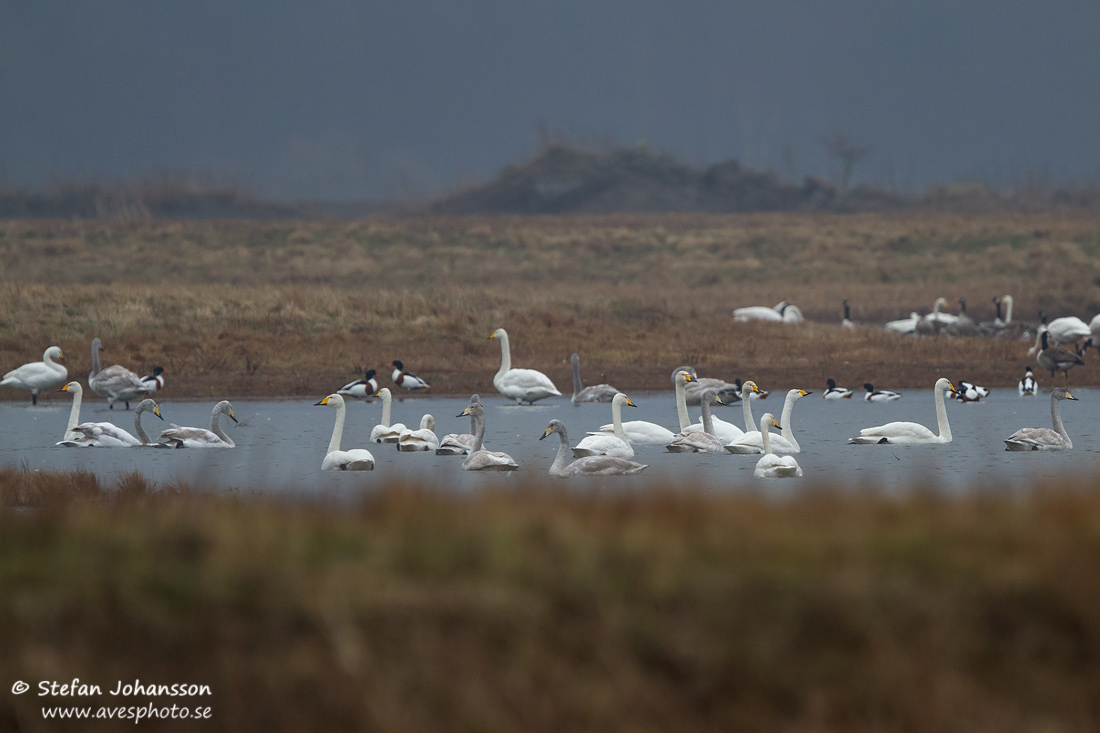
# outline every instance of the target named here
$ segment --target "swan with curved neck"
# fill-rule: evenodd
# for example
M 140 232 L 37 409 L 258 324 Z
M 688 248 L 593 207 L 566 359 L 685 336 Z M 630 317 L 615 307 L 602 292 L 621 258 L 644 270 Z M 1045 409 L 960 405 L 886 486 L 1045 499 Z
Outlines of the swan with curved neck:
M 518 464 L 507 454 L 502 452 L 485 450 L 483 444 L 486 427 L 484 408 L 480 402 L 471 402 L 458 417 L 469 416 L 475 418 L 475 438 L 473 447 L 462 464 L 463 470 L 472 471 L 510 471 L 518 469 Z
M 59 347 L 51 346 L 45 350 L 41 362 L 31 362 L 8 372 L 0 380 L 0 386 L 5 386 L 23 389 L 30 391 L 32 396 L 32 405 L 37 405 L 37 395 L 40 390 L 52 388 L 65 382 L 67 378 L 67 370 L 63 365 L 56 363 L 53 359 L 63 359 L 62 351 Z
M 670 443 L 666 445 L 666 451 L 673 453 L 721 453 L 723 449 L 723 442 L 715 433 L 715 428 L 710 409 L 711 402 L 718 398 L 718 390 L 707 390 L 702 396 L 701 403 L 702 416 L 701 421 L 703 431 L 689 430 L 676 435 Z
M 235 443 L 222 429 L 219 422 L 219 415 L 224 414 L 237 423 L 233 407 L 229 401 L 223 400 L 215 405 L 212 411 L 209 430 L 192 427 L 181 427 L 173 424 L 172 428 L 162 431 L 158 439 L 161 443 L 167 443 L 176 448 L 235 448 Z
M 953 441 L 944 401 L 944 392 L 956 393 L 955 388 L 947 378 L 939 378 L 934 386 L 934 396 L 939 434 L 934 433 L 923 425 L 913 422 L 893 422 L 880 426 L 861 430 L 861 435 L 848 439 L 851 444 L 893 444 L 898 445 L 921 444 L 944 444 Z
M 576 457 L 581 457 L 597 455 L 605 455 L 623 458 L 630 458 L 634 456 L 634 450 L 627 439 L 621 417 L 621 409 L 623 405 L 637 407 L 625 394 L 617 393 L 612 401 L 611 405 L 613 421 L 612 426 L 613 434 L 601 433 L 585 436 L 572 451 Z
M 164 420 L 154 399 L 145 399 L 136 408 L 134 414 L 134 435 L 110 422 L 96 422 L 78 423 L 82 396 L 82 387 L 75 381 L 64 386 L 60 391 L 72 393 L 73 401 L 68 424 L 64 437 L 57 445 L 68 447 L 124 447 L 157 446 L 150 439 L 141 423 L 142 413 L 149 412 Z
M 677 435 L 670 430 L 653 422 L 637 420 L 622 423 L 622 428 L 627 442 L 633 444 L 649 444 L 666 445 Z M 689 372 L 682 368 L 678 372 L 674 381 L 675 389 L 675 400 L 681 433 L 690 428 L 690 420 L 686 403 L 685 385 L 689 382 L 694 381 Z M 602 425 L 599 430 L 588 433 L 592 436 L 614 432 L 614 423 Z
M 513 369 L 511 365 L 510 344 L 507 332 L 502 328 L 498 328 L 488 337 L 499 341 L 501 348 L 501 365 L 493 380 L 495 388 L 503 395 L 520 403 L 532 404 L 536 401 L 548 397 L 561 395 L 550 379 L 544 373 L 530 369 Z
M 369 441 L 377 443 L 394 443 L 398 442 L 402 431 L 407 429 L 403 423 L 391 424 L 391 403 L 392 397 L 389 388 L 384 387 L 379 389 L 376 395 L 382 398 L 382 413 L 381 422 L 372 428 Z
M 1058 387 L 1052 390 L 1050 411 L 1053 428 L 1022 428 L 1005 440 L 1007 451 L 1052 451 L 1072 449 L 1073 445 L 1063 423 L 1060 411 L 1060 401 L 1065 400 L 1078 400 L 1065 388 Z
M 582 457 L 571 463 L 567 463 L 569 444 L 568 436 L 564 424 L 556 419 L 550 422 L 540 439 L 541 440 L 556 432 L 559 436 L 559 446 L 554 460 L 549 470 L 550 476 L 561 477 L 592 475 L 634 475 L 649 467 L 623 458 L 602 455 Z
M 466 434 L 447 434 L 439 441 L 439 446 L 435 451 L 436 455 L 465 455 L 469 453 L 475 443 L 476 419 L 471 414 L 470 419 L 470 431 Z M 471 403 L 481 404 L 480 397 L 477 393 L 471 396 Z
M 781 435 L 771 436 L 772 451 L 778 454 L 791 454 L 801 452 L 800 446 L 795 438 L 791 425 L 792 415 L 795 403 L 801 398 L 812 394 L 812 392 L 799 389 L 791 389 L 787 394 L 784 404 L 781 421 Z M 763 431 L 751 431 L 745 433 L 742 437 L 724 447 L 728 452 L 738 454 L 758 454 L 764 452 L 763 441 Z
M 754 477 L 761 478 L 791 478 L 802 477 L 802 470 L 793 456 L 789 455 L 778 455 L 774 454 L 769 428 L 773 426 L 780 427 L 772 414 L 766 413 L 761 420 L 761 432 L 764 455 L 760 458 L 754 471 Z
M 367 449 L 354 449 L 347 451 L 341 450 L 342 435 L 345 423 L 346 404 L 341 394 L 333 393 L 321 400 L 314 406 L 328 406 L 336 409 L 336 417 L 333 431 L 327 451 L 321 466 L 322 470 L 342 470 L 365 471 L 374 469 L 374 457 Z
M 743 411 L 743 415 L 745 426 L 745 432 L 759 431 L 752 414 L 751 405 L 751 393 L 760 391 L 756 384 L 750 380 L 742 384 L 741 392 Z
M 104 350 L 98 337 L 92 340 L 92 369 L 88 379 L 89 386 L 93 392 L 107 399 L 109 409 L 113 409 L 114 403 L 120 401 L 125 403 L 128 410 L 130 401 L 155 391 L 153 387 L 144 383 L 136 373 L 117 364 L 104 369 L 100 368 L 99 352 Z

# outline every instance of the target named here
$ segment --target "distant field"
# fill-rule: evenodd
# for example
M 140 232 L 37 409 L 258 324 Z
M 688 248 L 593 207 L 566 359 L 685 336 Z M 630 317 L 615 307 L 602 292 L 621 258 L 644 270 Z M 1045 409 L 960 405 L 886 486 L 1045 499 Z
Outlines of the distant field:
M 992 296 L 1012 293 L 1018 320 L 1037 320 L 1038 311 L 1088 318 L 1100 309 L 1100 216 L 806 215 L 489 217 L 272 223 L 204 222 L 115 223 L 14 221 L 0 223 L 0 371 L 35 358 L 51 343 L 64 348 L 72 374 L 87 375 L 91 337 L 103 338 L 107 359 L 143 372 L 158 364 L 167 367 L 173 396 L 324 394 L 354 377 L 356 366 L 385 372 L 395 357 L 432 382 L 435 393 L 489 391 L 500 349 L 485 338 L 500 325 L 512 334 L 514 364 L 545 370 L 564 392 L 569 383 L 568 354 L 579 351 L 586 382 L 607 380 L 626 390 L 666 388 L 671 368 L 689 362 L 707 376 L 754 378 L 766 386 L 819 388 L 829 375 L 854 387 L 865 381 L 906 388 L 930 385 L 939 374 L 1002 386 L 1014 384 L 1026 360 L 1026 345 L 1017 343 L 898 339 L 870 328 L 847 332 L 837 328 L 843 298 L 851 302 L 855 321 L 875 324 L 927 309 L 938 296 L 967 298 L 975 321 L 992 318 Z M 793 301 L 814 323 L 796 327 L 733 324 L 732 307 Z M 1100 371 L 1091 365 L 1072 371 L 1070 384 L 1100 384 Z M 1 399 L 24 399 L 24 394 L 4 389 Z

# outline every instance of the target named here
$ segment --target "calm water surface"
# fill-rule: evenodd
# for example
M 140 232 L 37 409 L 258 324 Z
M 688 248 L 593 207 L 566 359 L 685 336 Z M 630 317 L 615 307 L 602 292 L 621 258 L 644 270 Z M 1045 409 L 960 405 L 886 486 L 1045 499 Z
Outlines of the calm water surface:
M 519 485 L 523 475 L 545 476 L 557 448 L 557 438 L 538 441 L 550 418 L 564 420 L 573 445 L 589 430 L 611 420 L 609 404 L 571 405 L 565 397 L 522 408 L 493 395 L 482 395 L 487 409 L 487 447 L 509 453 L 521 465 L 520 476 L 472 474 L 460 470 L 462 458 L 398 452 L 394 445 L 367 444 L 366 437 L 381 415 L 381 403 L 350 402 L 342 448 L 369 447 L 377 466 L 371 473 L 323 473 L 319 470 L 336 417 L 333 409 L 312 405 L 317 400 L 233 401 L 239 425 L 223 419 L 223 425 L 238 447 L 228 450 L 70 449 L 55 446 L 66 426 L 70 403 L 58 398 L 48 405 L 0 404 L 0 465 L 25 464 L 34 469 L 88 469 L 108 479 L 136 469 L 157 482 L 180 480 L 204 486 L 279 493 L 351 493 L 406 480 L 427 481 L 447 490 L 467 491 L 486 485 Z M 1049 397 L 1019 398 L 1013 389 L 998 390 L 981 403 L 947 405 L 955 442 L 936 446 L 852 446 L 845 441 L 861 429 L 895 420 L 912 420 L 936 429 L 932 389 L 907 391 L 897 402 L 874 405 L 858 399 L 825 402 L 818 391 L 796 403 L 792 426 L 804 452 L 796 456 L 805 474 L 804 480 L 764 481 L 753 478 L 756 456 L 668 454 L 662 446 L 635 446 L 636 460 L 651 465 L 643 476 L 595 479 L 579 482 L 618 487 L 644 486 L 659 481 L 719 490 L 768 486 L 786 491 L 822 483 L 893 490 L 932 485 L 947 489 L 1012 487 L 1092 473 L 1100 463 L 1100 440 L 1093 417 L 1100 402 L 1100 389 L 1073 390 L 1080 401 L 1063 403 L 1063 417 L 1076 448 L 1060 453 L 1006 453 L 1002 440 L 1019 427 L 1049 427 Z M 469 418 L 457 418 L 468 400 L 430 397 L 393 402 L 393 420 L 416 428 L 424 412 L 435 415 L 438 435 L 469 430 Z M 165 422 L 146 412 L 143 423 L 153 437 L 170 422 L 206 427 L 213 402 L 177 401 L 166 397 L 159 401 Z M 624 419 L 650 420 L 674 429 L 676 417 L 672 391 L 631 394 L 638 407 L 624 409 Z M 111 421 L 133 432 L 132 413 L 107 410 L 104 402 L 85 399 L 81 420 Z M 781 414 L 784 393 L 776 391 L 767 399 L 753 402 L 757 420 L 766 410 Z M 715 409 L 721 418 L 742 426 L 740 406 Z M 698 408 L 691 409 L 692 419 L 698 421 Z

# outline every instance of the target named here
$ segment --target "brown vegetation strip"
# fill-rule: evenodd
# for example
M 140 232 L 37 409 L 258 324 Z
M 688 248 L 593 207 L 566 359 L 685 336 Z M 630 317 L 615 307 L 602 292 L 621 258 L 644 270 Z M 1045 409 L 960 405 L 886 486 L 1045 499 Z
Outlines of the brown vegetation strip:
M 50 343 L 64 348 L 72 374 L 86 376 L 90 338 L 104 338 L 107 359 L 143 372 L 158 364 L 167 367 L 170 396 L 322 395 L 354 378 L 356 366 L 385 373 L 395 357 L 432 382 L 434 393 L 489 392 L 500 352 L 486 337 L 498 325 L 513 333 L 514 364 L 545 370 L 563 390 L 569 385 L 568 354 L 580 352 L 586 382 L 609 381 L 625 390 L 666 388 L 671 368 L 689 362 L 707 376 L 752 378 L 769 387 L 819 387 L 827 376 L 856 387 L 868 380 L 887 387 L 927 387 L 940 375 L 1011 388 L 1027 362 L 1025 343 L 903 340 L 867 328 L 850 332 L 834 327 L 846 297 L 858 322 L 877 323 L 927 309 L 936 297 L 967 297 L 975 320 L 992 319 L 992 296 L 1012 293 L 1018 320 L 1037 320 L 1038 310 L 1087 318 L 1100 309 L 1100 217 L 1051 215 L 971 217 L 910 215 L 801 215 L 434 218 L 292 223 L 172 222 L 137 224 L 86 222 L 0 222 L 0 370 L 37 358 Z M 732 307 L 794 301 L 816 325 L 797 327 L 733 324 Z M 1073 371 L 1070 384 L 1100 384 L 1100 372 L 1092 365 Z M 26 395 L 3 389 L 0 399 L 23 399 Z
M 1071 492 L 1035 490 L 1013 497 L 984 493 L 959 498 L 915 492 L 902 497 L 824 490 L 781 500 L 746 494 L 706 496 L 667 489 L 635 495 L 576 494 L 542 483 L 461 497 L 410 486 L 370 493 L 354 510 L 199 493 L 179 485 L 155 490 L 134 474 L 108 487 L 89 474 L 48 474 L 4 468 L 0 483 L 0 679 L 195 682 L 212 686 L 213 730 L 559 731 L 658 730 L 984 731 L 1091 730 L 1100 724 L 1100 486 L 1088 483 Z M 43 730 L 37 696 L 0 695 L 0 728 Z

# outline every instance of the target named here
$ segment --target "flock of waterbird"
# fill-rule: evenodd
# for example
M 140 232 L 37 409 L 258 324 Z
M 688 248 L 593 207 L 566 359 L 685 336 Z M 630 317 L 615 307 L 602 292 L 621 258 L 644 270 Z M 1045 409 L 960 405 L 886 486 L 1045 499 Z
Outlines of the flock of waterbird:
M 765 412 L 758 426 L 752 414 L 752 401 L 769 395 L 751 381 L 700 378 L 691 366 L 680 366 L 672 372 L 679 432 L 649 421 L 622 421 L 622 408 L 636 406 L 627 395 L 608 384 L 582 386 L 578 354 L 572 354 L 573 403 L 609 402 L 613 421 L 590 432 L 572 448 L 563 421 L 552 419 L 539 440 L 558 433 L 560 445 L 549 471 L 552 476 L 633 475 L 649 466 L 635 462 L 634 444 L 665 445 L 668 453 L 759 454 L 755 477 L 801 477 L 802 471 L 793 455 L 802 452 L 791 426 L 795 403 L 812 392 L 796 388 L 787 392 L 780 418 Z M 74 398 L 61 447 L 233 448 L 235 442 L 219 427 L 220 414 L 237 421 L 230 401 L 220 401 L 213 410 L 209 429 L 173 425 L 151 440 L 140 420 L 146 411 L 163 420 L 158 404 L 148 396 L 165 387 L 163 367 L 144 377 L 119 365 L 101 368 L 102 342 L 96 337 L 92 342 L 92 367 L 87 386 L 113 406 L 141 399 L 134 411 L 134 434 L 108 422 L 79 422 L 83 389 L 78 381 L 70 381 L 60 388 Z M 365 448 L 341 450 L 348 398 L 381 398 L 381 421 L 370 431 L 370 443 L 394 443 L 400 452 L 433 451 L 439 455 L 463 455 L 464 471 L 514 471 L 520 466 L 506 453 L 485 449 L 485 409 L 476 393 L 458 417 L 470 417 L 470 432 L 436 437 L 434 416 L 425 414 L 416 430 L 391 421 L 391 391 L 378 385 L 374 369 L 316 403 L 337 410 L 333 431 L 321 468 L 325 470 L 374 470 L 374 455 Z M 947 300 L 939 297 L 928 314 L 886 323 L 886 330 L 917 336 L 971 336 L 1036 338 L 1029 355 L 1053 375 L 1082 363 L 1087 347 L 1100 343 L 1100 315 L 1087 324 L 1074 316 L 1032 326 L 1012 321 L 1012 297 L 995 298 L 996 318 L 978 325 L 967 315 L 965 298 L 959 298 L 959 314 L 941 312 Z M 980 401 L 990 390 L 960 379 L 958 386 L 941 377 L 933 387 L 938 432 L 916 422 L 893 422 L 862 430 L 848 441 L 853 444 L 943 444 L 953 441 L 943 396 L 966 402 Z M 492 381 L 497 392 L 521 405 L 562 394 L 543 372 L 512 366 L 509 334 L 500 327 L 489 336 L 501 345 L 501 364 Z M 1065 387 L 1051 390 L 1051 428 L 1022 428 L 1005 440 L 1007 451 L 1053 451 L 1073 448 L 1061 418 L 1060 402 L 1077 399 Z M 35 405 L 39 391 L 55 388 L 69 377 L 59 347 L 50 346 L 41 359 L 6 373 L 0 384 L 29 390 Z M 772 307 L 756 306 L 734 310 L 734 319 L 795 323 L 804 319 L 799 308 L 785 302 Z M 392 361 L 394 386 L 410 391 L 429 389 L 429 382 L 405 370 L 402 361 Z M 712 415 L 711 403 L 726 405 L 741 402 L 745 429 Z M 864 384 L 863 398 L 870 403 L 898 400 L 901 394 Z M 825 400 L 850 399 L 854 393 L 829 378 L 822 395 Z M 1030 366 L 1017 386 L 1020 396 L 1036 396 L 1039 387 Z M 700 405 L 701 422 L 691 423 L 687 405 Z M 841 326 L 854 327 L 846 300 Z

